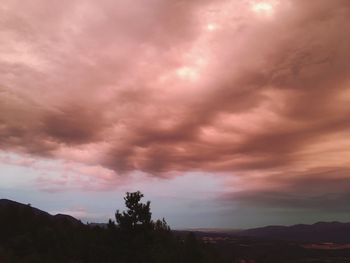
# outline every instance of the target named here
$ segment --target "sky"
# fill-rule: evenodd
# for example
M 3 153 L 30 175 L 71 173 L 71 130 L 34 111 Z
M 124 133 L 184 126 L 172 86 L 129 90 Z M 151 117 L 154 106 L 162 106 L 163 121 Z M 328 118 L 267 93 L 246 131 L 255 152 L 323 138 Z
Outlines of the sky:
M 123 209 L 123 197 L 126 191 L 140 190 L 150 202 L 154 218 L 165 218 L 172 228 L 244 228 L 275 224 L 313 223 L 319 221 L 350 221 L 350 49 L 350 0 L 137 0 L 133 1 L 115 0 L 35 0 L 31 1 L 1 0 L 0 8 L 0 197 L 27 203 L 51 213 L 67 213 L 87 222 L 104 222 L 113 217 L 116 209 Z

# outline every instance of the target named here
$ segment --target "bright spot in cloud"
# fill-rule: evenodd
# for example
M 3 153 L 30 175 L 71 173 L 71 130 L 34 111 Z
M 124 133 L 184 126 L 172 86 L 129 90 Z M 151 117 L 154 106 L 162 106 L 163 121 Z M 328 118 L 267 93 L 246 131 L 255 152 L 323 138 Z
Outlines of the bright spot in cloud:
M 274 7 L 272 3 L 268 2 L 256 2 L 252 3 L 252 10 L 256 13 L 268 15 L 272 15 L 274 11 Z
M 191 67 L 185 66 L 176 70 L 176 75 L 180 78 L 185 80 L 189 80 L 194 81 L 198 79 L 198 74 L 197 70 Z
M 210 23 L 210 24 L 207 25 L 206 28 L 208 31 L 215 31 L 217 29 L 217 25 L 215 24 Z

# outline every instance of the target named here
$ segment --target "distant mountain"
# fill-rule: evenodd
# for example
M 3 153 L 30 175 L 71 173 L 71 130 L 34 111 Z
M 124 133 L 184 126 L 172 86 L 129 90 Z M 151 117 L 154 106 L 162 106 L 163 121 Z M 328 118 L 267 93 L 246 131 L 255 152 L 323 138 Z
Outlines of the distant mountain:
M 50 216 L 50 214 L 46 212 L 36 208 L 30 206 L 32 205 L 28 204 L 25 204 L 17 202 L 12 200 L 6 199 L 0 199 L 0 211 L 6 209 L 13 207 L 12 208 L 16 207 L 20 209 L 23 208 L 30 208 L 32 212 L 36 214 L 37 215 L 43 215 Z
M 350 243 L 350 223 L 330 222 L 319 222 L 311 225 L 301 224 L 290 226 L 270 226 L 245 230 L 235 234 L 241 236 L 280 240 L 296 241 L 305 242 L 327 242 L 346 243 Z
M 14 201 L 7 199 L 0 199 L 0 216 L 11 216 L 21 215 L 25 214 L 36 218 L 36 220 L 40 218 L 41 220 L 51 221 L 51 223 L 59 224 L 63 224 L 82 225 L 81 221 L 69 215 L 62 214 L 52 215 L 48 213 L 37 208 L 33 207 L 29 204 L 25 204 Z

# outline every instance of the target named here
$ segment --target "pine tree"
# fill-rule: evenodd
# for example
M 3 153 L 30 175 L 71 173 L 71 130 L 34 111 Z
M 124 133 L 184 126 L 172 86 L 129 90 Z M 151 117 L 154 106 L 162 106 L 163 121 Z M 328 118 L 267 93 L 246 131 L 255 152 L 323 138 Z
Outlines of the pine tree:
M 127 209 L 126 211 L 121 212 L 118 210 L 116 211 L 115 218 L 120 230 L 130 232 L 134 232 L 150 230 L 152 226 L 150 207 L 150 201 L 143 203 L 140 202 L 143 196 L 143 194 L 139 191 L 135 192 L 127 192 L 124 198 Z

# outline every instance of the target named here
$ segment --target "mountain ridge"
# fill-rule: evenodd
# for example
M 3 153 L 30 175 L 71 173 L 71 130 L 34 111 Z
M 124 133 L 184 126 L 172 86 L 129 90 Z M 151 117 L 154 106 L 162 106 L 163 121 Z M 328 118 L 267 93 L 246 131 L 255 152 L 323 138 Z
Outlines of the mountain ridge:
M 346 243 L 350 243 L 350 222 L 341 222 L 335 221 L 327 222 L 321 221 L 311 224 L 297 224 L 288 226 L 280 225 L 271 225 L 262 227 L 258 227 L 244 230 L 230 229 L 217 229 L 219 228 L 207 229 L 200 228 L 194 229 L 174 230 L 174 232 L 193 232 L 200 236 L 217 236 L 221 235 L 235 237 L 247 237 L 274 240 L 279 240 L 303 242 L 325 242 Z M 8 199 L 0 199 L 0 216 L 8 207 L 17 208 L 28 209 L 36 215 L 47 218 L 56 223 L 69 223 L 75 225 L 85 225 L 79 220 L 70 215 L 62 214 L 51 215 L 47 212 L 31 206 L 31 205 L 22 203 Z M 89 224 L 94 226 L 94 223 Z
M 335 221 L 327 222 L 321 221 L 311 224 L 299 224 L 288 226 L 278 225 L 274 225 L 268 226 L 249 229 L 238 232 L 237 235 L 241 236 L 261 238 L 276 239 L 292 241 L 309 242 L 331 242 L 346 243 L 350 242 L 350 223 L 346 223 Z
M 76 224 L 76 225 L 83 224 L 80 220 L 70 215 L 62 214 L 60 213 L 53 215 L 47 212 L 32 206 L 30 204 L 26 204 L 18 202 L 13 200 L 3 198 L 1 199 L 0 200 L 0 213 L 5 212 L 9 209 L 18 209 L 25 210 L 25 209 L 31 212 L 35 215 L 38 216 L 45 217 L 53 221 L 58 222 Z

